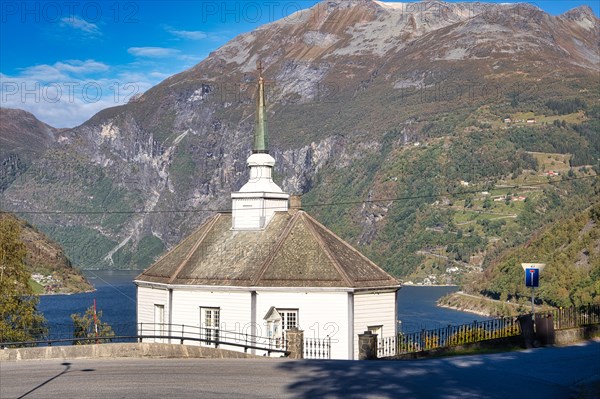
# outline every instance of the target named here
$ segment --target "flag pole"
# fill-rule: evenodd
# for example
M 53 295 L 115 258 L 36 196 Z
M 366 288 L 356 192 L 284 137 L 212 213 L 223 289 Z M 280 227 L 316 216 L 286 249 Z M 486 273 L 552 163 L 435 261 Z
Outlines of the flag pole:
M 96 339 L 96 344 L 99 344 L 98 335 L 98 326 L 97 315 L 96 300 L 95 297 L 93 301 L 94 319 L 94 328 Z

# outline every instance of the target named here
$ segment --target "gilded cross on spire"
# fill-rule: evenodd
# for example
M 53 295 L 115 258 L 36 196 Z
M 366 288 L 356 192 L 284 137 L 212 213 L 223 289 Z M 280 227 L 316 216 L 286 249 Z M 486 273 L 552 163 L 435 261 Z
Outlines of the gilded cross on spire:
M 258 79 L 257 102 L 256 124 L 255 128 L 254 139 L 253 153 L 268 153 L 268 141 L 267 124 L 266 105 L 264 85 L 264 80 L 262 74 L 264 69 L 261 61 L 257 61 L 257 68 L 259 75 Z

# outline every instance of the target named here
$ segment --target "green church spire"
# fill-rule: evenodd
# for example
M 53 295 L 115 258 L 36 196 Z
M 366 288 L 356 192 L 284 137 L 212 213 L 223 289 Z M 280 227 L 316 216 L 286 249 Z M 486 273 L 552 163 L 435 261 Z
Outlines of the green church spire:
M 257 67 L 259 72 L 257 96 L 257 108 L 256 123 L 254 137 L 253 153 L 268 153 L 268 144 L 267 121 L 266 106 L 264 84 L 264 80 L 262 74 L 263 68 L 261 63 L 259 60 Z

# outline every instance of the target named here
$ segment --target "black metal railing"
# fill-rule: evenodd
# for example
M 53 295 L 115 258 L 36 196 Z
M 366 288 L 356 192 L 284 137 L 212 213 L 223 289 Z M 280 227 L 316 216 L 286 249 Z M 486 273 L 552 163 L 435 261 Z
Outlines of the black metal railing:
M 318 338 L 304 338 L 304 350 L 303 357 L 306 359 L 331 359 L 331 338 L 328 336 L 322 339 Z
M 555 309 L 548 312 L 542 312 L 552 314 L 553 317 L 554 327 L 557 330 L 572 328 L 594 324 L 600 324 L 600 305 L 589 305 L 581 307 L 575 307 Z
M 224 346 L 231 346 L 244 348 L 245 352 L 249 349 L 255 349 L 265 351 L 269 353 L 276 352 L 287 354 L 287 341 L 282 338 L 272 338 L 234 331 L 222 330 L 217 328 L 175 324 L 139 323 L 138 328 L 138 337 L 141 343 L 144 340 L 151 340 L 154 342 L 185 344 L 186 341 L 199 342 L 204 345 L 217 347 Z
M 31 344 L 27 346 L 56 344 L 63 345 L 71 345 L 95 343 L 114 342 L 136 342 L 137 328 L 135 323 L 123 323 L 111 324 L 111 332 L 99 330 L 98 336 L 90 330 L 78 329 L 72 324 L 66 324 L 52 323 L 36 327 L 37 328 L 20 329 L 18 335 L 8 334 L 0 328 L 0 345 L 5 346 L 16 342 Z
M 489 340 L 516 336 L 521 334 L 520 325 L 517 317 L 505 317 L 456 326 L 450 325 L 444 328 L 435 329 L 406 334 L 401 333 L 396 336 L 378 338 L 378 357 L 393 356 L 397 354 L 411 353 L 440 348 L 456 346 Z M 552 315 L 555 330 L 574 328 L 594 324 L 600 324 L 600 305 L 589 305 L 581 307 L 562 308 L 538 313 Z
M 110 342 L 149 342 L 181 344 L 192 343 L 218 348 L 223 346 L 243 348 L 245 353 L 250 349 L 266 352 L 266 354 L 277 353 L 288 356 L 287 341 L 280 338 L 271 338 L 233 331 L 229 331 L 218 329 L 176 324 L 140 323 L 128 323 L 111 326 L 113 331 L 110 335 L 97 335 L 78 336 L 73 325 L 54 325 L 46 326 L 45 330 L 35 331 L 28 331 L 29 336 L 35 338 L 17 341 L 6 339 L 0 336 L 0 347 L 5 348 L 31 346 L 50 346 L 54 344 L 63 345 L 92 344 L 100 344 Z
M 429 330 L 406 334 L 401 333 L 396 336 L 388 337 L 383 337 L 378 340 L 378 357 L 392 356 L 398 354 L 411 353 L 434 349 L 461 345 L 494 339 L 510 337 L 520 335 L 520 327 L 516 317 L 505 317 L 491 320 L 477 321 L 473 323 L 455 326 L 449 325 L 444 328 Z

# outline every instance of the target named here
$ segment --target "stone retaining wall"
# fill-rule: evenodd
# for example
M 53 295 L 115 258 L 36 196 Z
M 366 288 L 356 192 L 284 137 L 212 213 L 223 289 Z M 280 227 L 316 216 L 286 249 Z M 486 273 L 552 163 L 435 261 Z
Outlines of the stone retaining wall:
M 0 349 L 0 362 L 9 361 L 52 359 L 101 358 L 146 357 L 171 358 L 259 358 L 264 357 L 234 351 L 209 347 L 154 343 L 115 343 L 109 344 L 69 346 L 53 346 L 28 348 Z
M 567 345 L 586 340 L 596 337 L 600 337 L 600 324 L 594 324 L 580 327 L 562 330 L 555 330 L 555 341 L 556 345 Z

